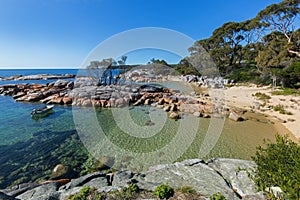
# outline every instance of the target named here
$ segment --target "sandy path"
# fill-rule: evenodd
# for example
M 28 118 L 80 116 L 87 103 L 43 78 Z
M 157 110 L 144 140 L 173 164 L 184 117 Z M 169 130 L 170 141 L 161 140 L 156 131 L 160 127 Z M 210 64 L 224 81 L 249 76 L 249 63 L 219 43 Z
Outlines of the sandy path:
M 286 96 L 278 95 L 272 95 L 271 93 L 272 89 L 268 87 L 258 87 L 254 85 L 252 86 L 242 86 L 232 87 L 225 90 L 226 106 L 233 106 L 248 109 L 252 109 L 258 112 L 263 113 L 272 117 L 279 122 L 289 130 L 293 136 L 300 140 L 300 96 L 296 96 L 290 95 Z M 258 92 L 264 93 L 272 97 L 268 101 L 265 106 L 258 109 L 254 107 L 258 102 L 262 105 L 264 101 L 258 99 L 251 95 Z M 277 105 L 279 104 L 283 105 L 285 110 L 292 112 L 292 115 L 281 114 L 277 112 L 272 109 L 268 109 L 268 107 Z

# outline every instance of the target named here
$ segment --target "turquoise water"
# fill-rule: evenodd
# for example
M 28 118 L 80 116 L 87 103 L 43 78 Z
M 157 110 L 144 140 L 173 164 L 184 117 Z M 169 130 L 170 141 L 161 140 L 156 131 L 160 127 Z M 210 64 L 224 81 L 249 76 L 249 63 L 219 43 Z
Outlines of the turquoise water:
M 26 182 L 48 180 L 51 176 L 51 171 L 56 165 L 61 163 L 69 166 L 73 169 L 75 177 L 94 168 L 88 151 L 102 148 L 103 153 L 107 153 L 118 158 L 118 152 L 111 153 L 104 138 L 116 146 L 131 153 L 133 158 L 136 153 L 148 153 L 150 158 L 153 152 L 159 152 L 158 156 L 154 154 L 159 160 L 150 160 L 164 163 L 179 160 L 199 157 L 199 153 L 210 126 L 212 119 L 197 119 L 192 116 L 185 115 L 182 120 L 175 121 L 169 119 L 164 111 L 147 106 L 143 106 L 127 109 L 128 115 L 122 114 L 115 109 L 96 109 L 60 106 L 55 106 L 54 113 L 45 118 L 34 120 L 30 117 L 30 111 L 41 104 L 36 104 L 15 102 L 11 97 L 0 96 L 0 173 L 0 188 L 4 188 L 10 185 Z M 244 122 L 238 123 L 226 120 L 216 144 L 204 158 L 221 157 L 226 157 L 248 159 L 254 154 L 256 146 L 263 143 L 263 138 L 274 140 L 274 135 L 277 131 L 273 125 L 265 121 L 248 120 Z M 163 148 L 177 138 L 177 143 L 163 152 Z M 184 124 L 182 134 L 178 136 L 178 130 L 184 120 Z M 183 152 L 177 153 L 182 144 L 187 144 Z M 146 125 L 150 121 L 154 123 L 151 127 Z M 99 125 L 105 134 L 100 134 Z M 96 153 L 99 159 L 103 156 Z M 14 71 L 18 75 L 22 71 Z M 54 73 L 51 70 L 44 73 Z M 71 73 L 67 70 L 62 73 Z M 94 119 L 96 123 L 91 124 Z M 0 74 L 4 72 L 0 69 Z M 194 126 L 199 128 L 194 130 Z
M 10 97 L 4 96 L 0 96 L 0 112 L 1 110 L 0 119 L 1 122 L 0 127 L 0 145 L 7 145 L 29 139 L 32 135 L 32 134 L 41 130 L 62 131 L 74 130 L 74 124 L 72 118 L 71 109 L 70 107 L 58 106 L 55 107 L 55 112 L 46 118 L 42 118 L 38 120 L 33 120 L 30 116 L 30 112 L 35 108 L 39 107 L 40 104 L 21 103 L 17 103 Z

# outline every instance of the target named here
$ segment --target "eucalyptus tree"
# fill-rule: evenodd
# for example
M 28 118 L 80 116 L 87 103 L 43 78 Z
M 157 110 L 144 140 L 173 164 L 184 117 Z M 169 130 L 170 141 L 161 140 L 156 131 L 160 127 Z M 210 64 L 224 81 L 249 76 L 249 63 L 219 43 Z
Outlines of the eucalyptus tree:
M 291 63 L 299 61 L 295 54 L 291 54 L 287 49 L 288 44 L 286 42 L 286 38 L 283 33 L 276 31 L 278 32 L 273 32 L 269 34 L 262 38 L 261 48 L 258 53 L 258 55 L 255 60 L 256 60 L 258 68 L 261 70 L 262 74 L 267 75 L 269 74 L 271 78 L 272 77 L 281 81 L 281 86 L 291 86 L 294 84 L 292 80 L 297 80 L 289 75 L 296 73 L 297 68 L 291 67 Z
M 295 20 L 299 17 L 300 11 L 299 4 L 300 4 L 299 0 L 285 0 L 278 4 L 273 4 L 267 7 L 256 15 L 256 20 L 259 20 L 262 25 L 267 28 L 271 32 L 275 31 L 283 34 L 285 38 L 287 43 L 290 44 L 295 40 L 294 33 L 296 27 L 295 24 Z M 286 46 L 287 50 L 291 53 L 295 54 L 296 56 L 300 57 L 300 52 L 290 46 Z
M 215 30 L 210 38 L 205 39 L 201 40 L 195 42 L 193 46 L 188 49 L 193 54 L 199 52 L 200 46 L 204 48 L 211 56 L 221 72 L 228 73 L 231 68 L 235 65 L 240 63 L 243 59 L 243 45 L 250 43 L 253 40 L 249 31 L 252 25 L 249 20 L 248 22 L 237 23 L 239 22 L 229 22 L 224 24 L 220 27 Z

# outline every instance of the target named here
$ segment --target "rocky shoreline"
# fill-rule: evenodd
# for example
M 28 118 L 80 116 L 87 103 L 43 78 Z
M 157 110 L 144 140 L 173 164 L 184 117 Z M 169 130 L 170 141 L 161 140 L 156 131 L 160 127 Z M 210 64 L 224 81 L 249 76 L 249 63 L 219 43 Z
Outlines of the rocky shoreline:
M 149 171 L 137 173 L 130 171 L 120 171 L 106 174 L 101 172 L 97 172 L 74 179 L 64 179 L 49 181 L 42 183 L 30 183 L 22 184 L 0 191 L 0 199 L 39 200 L 49 199 L 58 200 L 63 200 L 72 195 L 76 194 L 85 186 L 95 187 L 99 193 L 102 192 L 106 193 L 114 191 L 119 191 L 130 183 L 134 183 L 138 185 L 140 189 L 151 191 L 160 184 L 168 184 L 175 189 L 184 186 L 190 186 L 205 199 L 209 199 L 210 195 L 219 192 L 228 199 L 262 200 L 266 199 L 262 192 L 257 192 L 253 181 L 248 176 L 248 172 L 251 173 L 256 167 L 255 162 L 243 160 L 218 158 L 205 161 L 198 159 L 187 160 L 172 164 L 159 165 L 150 167 Z
M 43 80 L 58 79 L 62 79 L 75 78 L 76 76 L 77 75 L 69 74 L 40 74 L 36 75 L 27 75 L 29 76 L 18 75 L 7 77 L 0 77 L 0 81 L 6 81 L 13 80 L 17 81 L 24 80 Z
M 119 108 L 127 106 L 150 105 L 164 110 L 169 113 L 170 118 L 178 119 L 182 113 L 190 113 L 197 117 L 203 117 L 208 118 L 212 116 L 220 117 L 225 115 L 230 117 L 233 121 L 239 121 L 243 119 L 234 111 L 229 111 L 229 108 L 224 108 L 224 100 L 222 97 L 218 98 L 218 95 L 211 96 L 208 92 L 199 94 L 183 94 L 178 90 L 174 90 L 172 89 L 149 84 L 127 84 L 105 85 L 97 86 L 92 81 L 85 78 L 78 78 L 76 82 L 65 80 L 60 80 L 47 84 L 12 84 L 0 86 L 0 94 L 3 95 L 12 96 L 16 101 L 25 102 L 35 102 L 49 104 L 54 104 L 78 106 L 106 108 Z

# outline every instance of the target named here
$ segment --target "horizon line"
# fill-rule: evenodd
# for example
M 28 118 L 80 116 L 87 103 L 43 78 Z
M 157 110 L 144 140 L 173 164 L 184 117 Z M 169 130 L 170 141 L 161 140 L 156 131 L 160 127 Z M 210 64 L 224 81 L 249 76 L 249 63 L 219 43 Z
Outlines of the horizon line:
M 83 68 L 79 66 L 77 67 L 68 66 L 60 67 L 23 67 L 17 66 L 19 67 L 14 67 L 0 66 L 0 70 L 6 70 L 23 69 L 83 69 Z M 125 66 L 128 65 L 128 66 L 137 65 L 147 65 L 147 63 L 143 64 L 139 63 L 134 64 L 130 63 L 132 64 L 125 64 Z M 177 63 L 168 63 L 168 65 L 175 65 L 179 63 Z

